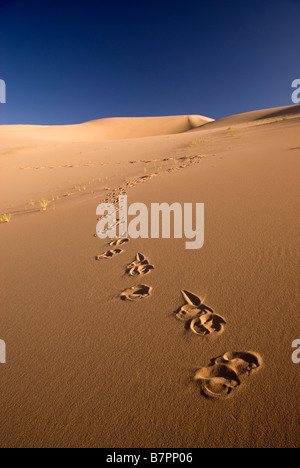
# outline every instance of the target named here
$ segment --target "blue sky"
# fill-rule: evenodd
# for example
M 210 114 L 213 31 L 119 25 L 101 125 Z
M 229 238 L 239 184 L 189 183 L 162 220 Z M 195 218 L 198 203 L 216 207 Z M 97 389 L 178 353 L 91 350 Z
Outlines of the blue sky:
M 262 108 L 291 105 L 291 82 L 300 77 L 299 56 L 300 32 L 300 0 L 184 0 L 137 0 L 35 1 L 0 0 L 0 78 L 7 82 L 7 104 L 0 104 L 0 124 L 71 124 L 101 118 L 123 116 L 145 116 L 191 114 L 201 114 L 216 118 Z

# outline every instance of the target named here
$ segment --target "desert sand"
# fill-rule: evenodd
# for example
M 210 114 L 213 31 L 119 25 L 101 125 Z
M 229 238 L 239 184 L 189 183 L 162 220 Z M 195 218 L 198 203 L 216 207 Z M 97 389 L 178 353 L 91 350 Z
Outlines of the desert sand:
M 215 121 L 200 115 L 141 119 L 108 119 L 63 127 L 17 126 L 0 126 L 0 214 L 12 215 L 10 222 L 0 224 L 1 266 L 0 337 L 7 345 L 7 364 L 0 365 L 0 447 L 119 447 L 133 448 L 260 447 L 299 447 L 300 367 L 292 363 L 292 342 L 300 337 L 299 312 L 299 232 L 300 105 L 248 113 Z M 119 193 L 126 193 L 130 203 L 141 202 L 147 205 L 157 202 L 205 203 L 205 244 L 201 250 L 185 251 L 184 239 L 139 239 L 112 245 L 96 237 L 96 206 L 105 200 L 116 203 Z

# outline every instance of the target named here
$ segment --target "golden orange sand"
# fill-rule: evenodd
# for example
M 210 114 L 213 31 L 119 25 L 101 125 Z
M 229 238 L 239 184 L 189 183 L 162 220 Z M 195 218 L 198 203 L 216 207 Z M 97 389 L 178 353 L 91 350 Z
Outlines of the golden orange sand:
M 11 223 L 0 225 L 1 265 L 0 336 L 7 344 L 7 365 L 0 365 L 0 447 L 188 447 L 299 447 L 300 367 L 292 363 L 292 342 L 300 337 L 299 312 L 299 235 L 300 105 L 231 117 L 215 122 L 197 120 L 191 124 L 189 117 L 166 119 L 164 129 L 159 121 L 126 122 L 127 129 L 118 121 L 105 128 L 106 122 L 82 124 L 79 131 L 69 128 L 0 127 L 0 214 L 12 213 Z M 95 257 L 110 249 L 106 242 L 95 237 L 97 205 L 104 199 L 113 199 L 124 186 L 131 202 L 205 203 L 205 246 L 199 251 L 185 251 L 184 240 L 135 239 L 120 247 L 124 252 L 108 260 L 96 261 Z M 262 370 L 248 379 L 230 398 L 214 401 L 204 398 L 193 378 L 198 369 L 208 365 L 210 360 L 230 351 L 253 351 L 263 358 Z M 224 333 L 203 337 L 190 333 L 174 315 L 184 303 L 181 290 L 192 291 L 227 322 Z M 147 276 L 126 276 L 126 268 L 135 258 L 141 252 L 154 268 Z M 150 297 L 134 302 L 119 300 L 122 291 L 144 284 L 152 288 Z M 38 203 L 43 198 L 50 201 L 45 212 Z

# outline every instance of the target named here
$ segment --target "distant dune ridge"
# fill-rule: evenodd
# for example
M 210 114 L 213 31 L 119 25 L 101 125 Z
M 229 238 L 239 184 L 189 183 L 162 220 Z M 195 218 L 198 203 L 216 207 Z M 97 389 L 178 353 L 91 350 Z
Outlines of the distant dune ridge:
M 22 125 L 6 127 L 4 128 L 20 136 L 27 136 L 32 138 L 49 140 L 81 142 L 93 141 L 114 140 L 145 137 L 181 133 L 196 128 L 213 121 L 213 119 L 198 115 L 182 116 L 156 117 L 120 118 L 112 118 L 96 120 L 76 125 L 56 126 L 38 126 Z
M 249 112 L 226 117 L 218 120 L 212 120 L 207 128 L 220 128 L 228 126 L 247 124 L 252 122 L 279 118 L 288 116 L 292 117 L 300 114 L 300 105 L 291 105 L 293 106 L 288 106 L 277 108 L 266 109 Z
M 4 125 L 0 126 L 0 137 L 3 144 L 7 140 L 13 138 L 14 142 L 30 140 L 39 140 L 63 142 L 99 142 L 111 140 L 118 140 L 177 134 L 192 131 L 196 131 L 203 126 L 207 126 L 207 129 L 213 129 L 236 125 L 241 125 L 266 119 L 279 118 L 283 116 L 292 116 L 300 113 L 300 105 L 295 105 L 284 107 L 260 110 L 231 116 L 217 120 L 201 115 L 186 115 L 159 117 L 124 117 L 100 119 L 72 125 Z

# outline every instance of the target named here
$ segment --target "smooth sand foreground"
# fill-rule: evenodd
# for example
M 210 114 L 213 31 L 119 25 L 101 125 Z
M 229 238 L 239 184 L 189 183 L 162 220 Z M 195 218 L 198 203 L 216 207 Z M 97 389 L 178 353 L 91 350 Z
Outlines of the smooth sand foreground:
M 0 447 L 298 447 L 300 434 L 299 423 L 300 367 L 292 363 L 292 342 L 300 336 L 299 313 L 299 233 L 300 105 L 231 117 L 217 122 L 208 122 L 198 129 L 176 127 L 167 135 L 138 133 L 134 138 L 103 140 L 90 132 L 86 141 L 70 139 L 59 128 L 57 140 L 45 133 L 32 137 L 33 128 L 24 129 L 16 138 L 16 128 L 0 127 L 0 159 L 1 173 L 0 213 L 12 214 L 11 222 L 0 225 L 1 258 L 0 337 L 7 344 L 7 364 L 0 366 Z M 119 193 L 128 193 L 129 203 L 180 202 L 205 203 L 205 246 L 199 251 L 185 251 L 184 240 L 138 239 L 113 247 L 95 237 L 97 205 L 105 199 L 114 202 Z M 141 301 L 130 301 L 133 286 L 148 286 L 140 289 Z M 198 316 L 192 325 L 174 314 L 189 313 L 194 321 L 194 310 Z M 101 258 L 108 250 L 119 250 L 110 259 Z M 40 200 L 48 200 L 47 211 L 42 211 Z M 210 399 L 211 394 L 220 394 L 229 398 Z M 207 367 L 217 357 L 214 367 Z

